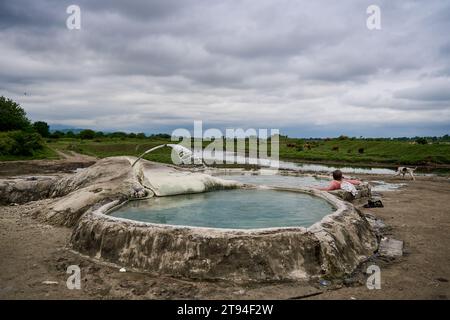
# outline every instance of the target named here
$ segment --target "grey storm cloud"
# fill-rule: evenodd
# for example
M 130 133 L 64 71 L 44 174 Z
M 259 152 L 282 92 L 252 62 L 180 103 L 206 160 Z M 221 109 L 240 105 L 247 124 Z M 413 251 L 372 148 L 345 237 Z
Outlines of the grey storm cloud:
M 444 102 L 447 107 L 450 102 L 450 79 L 446 78 L 443 79 L 437 78 L 425 81 L 419 85 L 414 87 L 408 88 L 398 91 L 395 95 L 395 97 L 411 100 L 427 101 L 432 102 Z
M 272 127 L 300 136 L 311 133 L 324 136 L 345 133 L 357 135 L 411 135 L 411 128 L 420 127 L 420 133 L 445 134 L 450 130 L 450 21 L 450 3 L 441 1 L 349 1 L 343 2 L 284 0 L 157 0 L 113 1 L 18 0 L 0 2 L 0 94 L 18 100 L 33 120 L 44 120 L 50 123 L 86 127 L 102 130 L 137 130 L 151 132 L 190 125 L 195 120 L 202 120 L 211 126 L 230 127 Z M 366 8 L 372 4 L 380 5 L 382 30 L 371 31 L 366 28 Z M 66 25 L 66 7 L 76 3 L 81 9 L 81 30 L 67 30 Z

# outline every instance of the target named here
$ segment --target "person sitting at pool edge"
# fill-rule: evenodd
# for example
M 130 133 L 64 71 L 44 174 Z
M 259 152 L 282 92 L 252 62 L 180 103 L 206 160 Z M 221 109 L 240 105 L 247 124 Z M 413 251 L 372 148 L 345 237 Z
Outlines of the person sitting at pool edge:
M 340 170 L 336 170 L 332 172 L 333 178 L 328 187 L 324 188 L 319 188 L 319 190 L 325 191 L 329 191 L 341 189 L 341 185 L 343 182 L 347 182 L 353 185 L 357 185 L 361 184 L 361 181 L 357 180 L 348 179 L 344 179 L 343 176 L 342 172 Z

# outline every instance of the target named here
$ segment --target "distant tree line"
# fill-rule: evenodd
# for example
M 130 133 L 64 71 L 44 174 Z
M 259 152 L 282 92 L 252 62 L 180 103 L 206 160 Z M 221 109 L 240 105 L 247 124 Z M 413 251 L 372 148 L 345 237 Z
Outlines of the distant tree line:
M 356 137 L 350 137 L 343 135 L 338 136 L 340 137 L 334 138 L 312 138 L 314 137 L 306 138 L 302 140 L 309 141 L 319 141 L 342 140 L 354 140 L 377 141 L 394 141 L 413 142 L 419 144 L 423 144 L 443 142 L 450 142 L 450 136 L 447 134 L 442 136 L 427 136 L 419 137 L 421 136 L 409 137 L 402 137 L 376 138 L 362 137 L 364 136 Z
M 153 138 L 170 139 L 172 135 L 166 134 L 161 134 L 163 133 L 147 135 L 144 133 L 137 133 L 115 132 L 107 132 L 107 133 L 100 131 L 95 131 L 91 129 L 85 129 L 78 132 L 80 133 L 75 133 L 69 130 L 64 132 L 65 131 L 56 131 L 49 133 L 48 137 L 56 139 L 63 138 L 77 138 L 85 140 L 99 139 L 104 138 L 113 138 L 124 139 L 128 138 L 139 139 Z

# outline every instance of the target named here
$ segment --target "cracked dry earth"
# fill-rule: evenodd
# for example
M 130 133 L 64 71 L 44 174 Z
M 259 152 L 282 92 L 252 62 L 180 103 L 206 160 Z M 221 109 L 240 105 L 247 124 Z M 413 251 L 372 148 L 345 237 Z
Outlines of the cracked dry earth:
M 295 298 L 326 299 L 448 299 L 450 295 L 450 182 L 448 178 L 419 177 L 417 181 L 407 181 L 407 186 L 396 192 L 385 192 L 383 196 L 384 208 L 362 209 L 364 213 L 370 213 L 384 220 L 389 227 L 386 231 L 387 235 L 405 241 L 405 255 L 394 260 L 373 259 L 344 281 L 334 281 L 327 287 L 320 286 L 317 282 L 302 283 L 288 282 L 241 284 L 223 281 L 194 281 L 134 272 L 119 272 L 119 266 L 100 264 L 71 252 L 67 247 L 71 232 L 71 228 L 50 226 L 39 222 L 26 213 L 47 203 L 45 199 L 21 205 L 0 207 L 0 299 L 291 299 Z M 374 263 L 381 267 L 382 290 L 368 290 L 365 285 L 366 276 L 362 273 L 367 265 Z M 69 290 L 66 286 L 66 270 L 69 265 L 79 265 L 81 269 L 81 290 Z M 381 176 L 377 178 L 392 182 L 406 182 L 400 179 Z

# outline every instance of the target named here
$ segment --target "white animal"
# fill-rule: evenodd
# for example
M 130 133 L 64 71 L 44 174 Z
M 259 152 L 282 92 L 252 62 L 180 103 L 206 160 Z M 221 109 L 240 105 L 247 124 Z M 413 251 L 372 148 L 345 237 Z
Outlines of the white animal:
M 413 168 L 405 167 L 398 167 L 398 169 L 395 175 L 394 176 L 402 175 L 403 179 L 407 173 L 408 174 L 409 174 L 414 181 L 415 179 L 414 172 L 417 168 L 418 167 Z

